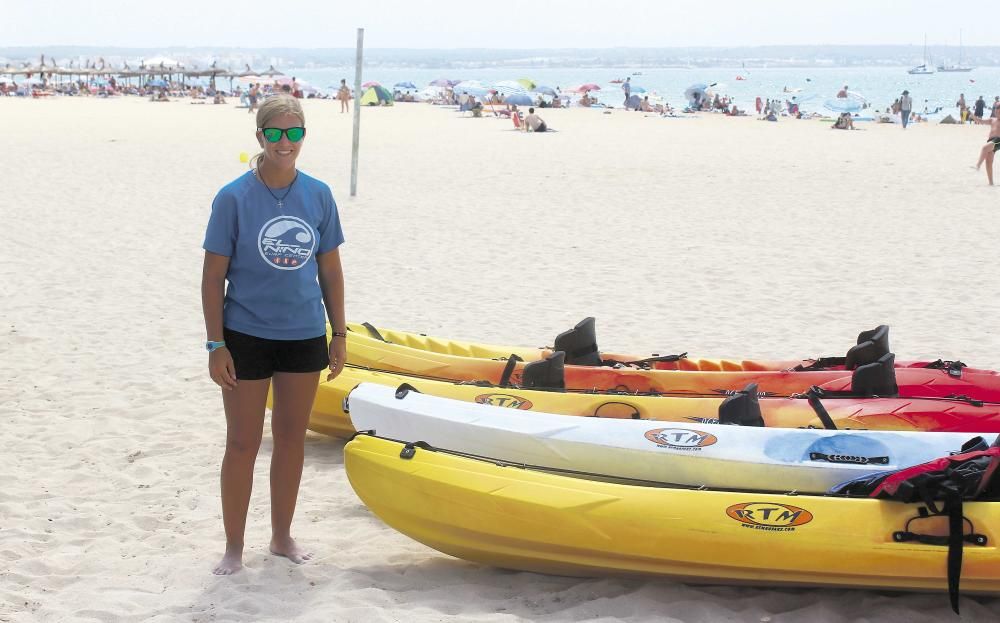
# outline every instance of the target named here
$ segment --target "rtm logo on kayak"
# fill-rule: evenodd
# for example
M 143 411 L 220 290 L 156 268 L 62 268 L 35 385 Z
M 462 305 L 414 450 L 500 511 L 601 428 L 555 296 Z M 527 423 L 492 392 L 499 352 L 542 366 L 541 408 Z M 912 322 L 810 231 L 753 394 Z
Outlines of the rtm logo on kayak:
M 726 508 L 726 515 L 738 521 L 745 527 L 761 530 L 783 532 L 794 531 L 796 527 L 810 522 L 813 518 L 813 514 L 802 508 L 790 505 L 771 503 L 740 503 Z
M 495 393 L 493 394 L 484 394 L 480 395 L 475 398 L 476 403 L 523 410 L 530 410 L 533 406 L 532 402 L 526 399 L 513 395 Z
M 715 435 L 692 429 L 670 428 L 658 428 L 645 432 L 645 438 L 661 447 L 681 450 L 698 451 L 705 447 L 715 444 L 718 440 Z

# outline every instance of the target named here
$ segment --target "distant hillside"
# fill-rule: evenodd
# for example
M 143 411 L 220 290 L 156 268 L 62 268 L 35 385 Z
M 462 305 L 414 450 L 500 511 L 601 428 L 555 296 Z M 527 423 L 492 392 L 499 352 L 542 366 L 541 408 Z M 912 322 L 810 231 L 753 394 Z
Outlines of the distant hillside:
M 370 66 L 457 68 L 492 67 L 627 67 L 700 66 L 796 67 L 897 65 L 906 66 L 919 62 L 923 53 L 923 46 L 799 46 L 648 48 L 558 49 L 410 49 L 374 48 L 365 50 L 365 62 Z M 352 66 L 356 51 L 352 48 L 302 49 L 294 48 L 272 48 L 264 49 L 203 47 L 165 48 L 106 48 L 52 45 L 26 47 L 0 48 L 0 62 L 36 61 L 42 53 L 59 61 L 105 58 L 107 62 L 117 64 L 164 56 L 189 64 L 206 65 L 215 60 L 221 65 L 235 68 L 247 63 L 254 67 L 270 65 L 303 67 Z M 964 47 L 962 54 L 963 63 L 975 66 L 1000 66 L 1000 46 Z M 933 63 L 958 61 L 958 46 L 930 46 L 927 52 Z

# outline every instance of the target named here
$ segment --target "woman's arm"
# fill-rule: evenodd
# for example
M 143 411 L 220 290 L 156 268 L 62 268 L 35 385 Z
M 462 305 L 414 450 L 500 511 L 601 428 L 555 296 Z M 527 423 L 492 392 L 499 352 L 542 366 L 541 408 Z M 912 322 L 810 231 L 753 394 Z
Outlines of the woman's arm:
M 201 289 L 203 311 L 208 341 L 223 341 L 223 306 L 226 276 L 230 261 L 229 257 L 205 251 Z M 209 353 L 209 370 L 212 380 L 224 389 L 233 389 L 237 383 L 234 366 L 231 354 L 225 346 Z
M 338 249 L 334 249 L 317 257 L 319 281 L 328 316 L 333 332 L 338 333 L 346 333 L 346 320 L 345 315 L 343 271 Z M 340 374 L 346 362 L 346 337 L 332 336 L 329 349 L 330 357 L 330 372 L 326 380 L 332 380 Z

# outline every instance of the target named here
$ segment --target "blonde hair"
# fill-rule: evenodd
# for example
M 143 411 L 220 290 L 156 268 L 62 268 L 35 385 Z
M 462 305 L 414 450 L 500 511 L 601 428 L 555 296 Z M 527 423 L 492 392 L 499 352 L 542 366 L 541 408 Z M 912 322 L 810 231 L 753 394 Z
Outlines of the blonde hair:
M 281 115 L 288 114 L 298 117 L 303 126 L 305 126 L 305 119 L 303 110 L 299 101 L 295 98 L 286 94 L 279 94 L 267 98 L 258 109 L 256 116 L 256 128 L 265 128 L 273 118 Z M 263 150 L 252 157 L 249 162 L 250 169 L 254 168 L 264 156 Z

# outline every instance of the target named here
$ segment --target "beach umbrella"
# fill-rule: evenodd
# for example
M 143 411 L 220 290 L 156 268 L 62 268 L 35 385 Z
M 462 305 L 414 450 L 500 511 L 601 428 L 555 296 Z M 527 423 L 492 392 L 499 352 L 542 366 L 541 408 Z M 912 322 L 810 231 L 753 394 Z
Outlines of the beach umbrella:
M 362 88 L 366 89 L 370 87 L 377 86 L 382 86 L 376 81 L 370 81 L 362 84 Z
M 708 86 L 702 83 L 698 83 L 690 86 L 684 91 L 684 96 L 687 101 L 692 104 L 699 103 L 706 97 L 706 93 Z
M 505 98 L 505 103 L 510 104 L 522 105 L 526 105 L 530 106 L 534 103 L 531 97 L 527 95 L 515 94 Z
M 504 80 L 488 85 L 488 88 L 502 95 L 506 98 L 512 95 L 527 95 L 527 90 L 518 82 L 510 80 Z
M 272 65 L 265 71 L 258 74 L 262 76 L 266 76 L 272 78 L 276 76 L 282 76 L 286 74 L 277 70 Z
M 394 86 L 394 88 L 408 89 L 413 90 L 417 90 L 417 87 L 411 82 L 397 82 Z
M 526 78 L 522 78 L 515 81 L 519 84 L 525 89 L 530 91 L 534 89 L 537 85 L 533 80 Z
M 555 97 L 558 93 L 553 88 L 546 86 L 535 86 L 534 92 L 543 94 Z
M 641 99 L 639 95 L 635 94 L 629 96 L 625 103 L 625 107 L 629 109 L 638 109 L 641 103 Z
M 630 93 L 645 93 L 646 89 L 640 86 L 632 85 L 630 88 Z
M 491 93 L 483 84 L 476 80 L 468 80 L 457 83 L 452 86 L 453 90 L 457 93 L 466 93 L 478 97 L 486 97 Z

